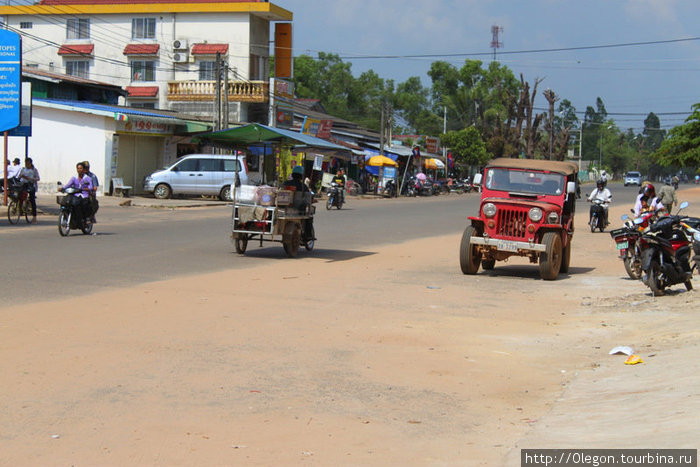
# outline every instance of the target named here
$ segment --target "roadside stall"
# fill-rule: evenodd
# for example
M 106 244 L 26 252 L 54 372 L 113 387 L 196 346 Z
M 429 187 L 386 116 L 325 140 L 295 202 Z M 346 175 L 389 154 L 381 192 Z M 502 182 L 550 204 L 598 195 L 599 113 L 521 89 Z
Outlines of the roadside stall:
M 376 193 L 382 193 L 386 191 L 388 187 L 394 187 L 394 196 L 395 192 L 396 180 L 398 163 L 386 156 L 382 155 L 376 155 L 372 156 L 366 156 L 365 166 L 368 172 L 377 177 Z

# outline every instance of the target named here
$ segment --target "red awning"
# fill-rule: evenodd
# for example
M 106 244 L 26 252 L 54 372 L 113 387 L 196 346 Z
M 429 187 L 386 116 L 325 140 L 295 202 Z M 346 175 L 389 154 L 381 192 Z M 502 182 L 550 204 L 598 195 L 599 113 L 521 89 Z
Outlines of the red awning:
M 227 54 L 229 46 L 228 44 L 219 44 L 201 43 L 197 43 L 192 46 L 191 54 L 196 55 L 215 55 L 220 52 L 222 55 Z
M 63 45 L 59 48 L 58 53 L 60 55 L 92 55 L 94 50 L 94 44 L 72 44 L 68 45 Z
M 123 52 L 124 55 L 157 55 L 159 51 L 160 45 L 158 44 L 127 44 Z
M 128 93 L 129 98 L 139 97 L 146 98 L 153 98 L 158 96 L 159 86 L 142 86 L 138 87 L 134 86 L 127 86 L 126 89 Z

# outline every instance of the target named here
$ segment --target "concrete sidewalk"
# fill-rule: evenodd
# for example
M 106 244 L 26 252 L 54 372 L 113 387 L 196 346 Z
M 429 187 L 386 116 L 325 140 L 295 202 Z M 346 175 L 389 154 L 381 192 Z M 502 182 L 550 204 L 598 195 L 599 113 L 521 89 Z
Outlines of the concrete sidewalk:
M 177 198 L 160 200 L 153 197 L 137 196 L 124 197 L 116 196 L 98 196 L 100 207 L 113 206 L 137 207 L 167 209 L 200 207 L 209 206 L 225 205 L 231 203 L 226 201 L 221 201 L 217 198 Z M 56 201 L 56 196 L 63 196 L 59 195 L 37 194 L 37 208 L 38 214 L 58 215 L 59 210 L 59 206 Z

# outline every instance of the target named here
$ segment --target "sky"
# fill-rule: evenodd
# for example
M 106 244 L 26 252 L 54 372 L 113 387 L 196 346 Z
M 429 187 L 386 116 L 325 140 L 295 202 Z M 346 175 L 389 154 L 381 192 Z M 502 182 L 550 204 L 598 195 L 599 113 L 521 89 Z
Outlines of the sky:
M 700 1 L 692 0 L 409 0 L 270 0 L 274 4 L 293 12 L 293 47 L 295 56 L 303 54 L 315 56 L 320 52 L 334 53 L 351 64 L 354 77 L 372 68 L 381 78 L 402 82 L 413 76 L 418 76 L 427 88 L 432 84 L 427 73 L 433 61 L 444 60 L 459 68 L 466 59 L 482 60 L 484 68 L 493 60 L 491 28 L 494 24 L 503 28 L 498 37 L 503 46 L 497 50 L 497 60 L 530 83 L 541 78 L 535 108 L 544 109 L 548 106 L 542 92 L 550 87 L 560 99 L 568 99 L 576 109 L 580 120 L 588 106 L 595 107 L 597 98 L 601 97 L 609 115 L 620 129 L 632 128 L 641 133 L 645 117 L 652 111 L 660 117 L 662 129 L 680 125 L 691 112 L 691 106 L 700 100 Z M 550 49 L 577 49 L 555 51 Z

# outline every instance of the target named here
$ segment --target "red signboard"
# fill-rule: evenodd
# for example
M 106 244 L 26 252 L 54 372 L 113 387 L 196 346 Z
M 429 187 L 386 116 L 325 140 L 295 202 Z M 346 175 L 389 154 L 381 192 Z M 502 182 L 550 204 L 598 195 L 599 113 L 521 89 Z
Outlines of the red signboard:
M 331 131 L 333 124 L 333 120 L 321 120 L 316 136 L 323 139 L 327 139 L 331 137 Z

